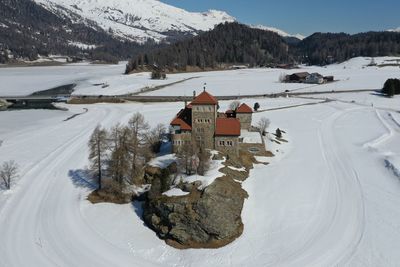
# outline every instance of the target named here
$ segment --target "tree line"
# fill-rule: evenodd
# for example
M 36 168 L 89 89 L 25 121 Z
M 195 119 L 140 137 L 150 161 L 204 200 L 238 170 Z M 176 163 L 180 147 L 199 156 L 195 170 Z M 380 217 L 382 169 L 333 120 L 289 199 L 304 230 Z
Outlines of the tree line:
M 299 62 L 315 65 L 323 65 L 345 61 L 351 58 L 360 56 L 369 57 L 400 55 L 400 33 L 394 32 L 368 32 L 351 35 L 343 33 L 316 33 L 308 37 L 301 42 L 291 47 L 291 53 L 295 59 Z
M 368 32 L 351 35 L 343 33 L 316 33 L 302 40 L 296 42 L 287 38 L 283 38 L 274 32 L 251 28 L 245 25 L 237 23 L 227 23 L 218 25 L 215 29 L 195 37 L 174 43 L 166 47 L 155 49 L 132 57 L 127 65 L 126 73 L 143 70 L 148 70 L 149 66 L 155 66 L 169 70 L 191 70 L 193 66 L 198 69 L 213 69 L 235 64 L 246 64 L 250 66 L 266 66 L 278 63 L 302 63 L 316 65 L 324 65 L 347 60 L 353 57 L 362 56 L 374 57 L 379 56 L 400 55 L 400 33 L 392 32 Z
M 136 113 L 130 119 L 127 125 L 122 125 L 118 124 L 108 130 L 99 126 L 96 127 L 92 134 L 88 143 L 89 149 L 89 154 L 90 168 L 98 180 L 98 190 L 103 189 L 103 178 L 107 177 L 110 182 L 109 186 L 122 192 L 126 186 L 137 183 L 143 176 L 144 166 L 160 148 L 162 135 L 166 133 L 166 129 L 164 125 L 160 124 L 151 129 L 149 125 L 145 120 L 142 114 Z
M 58 15 L 51 12 L 31 0 L 2 0 L 0 3 L 0 63 L 5 63 L 13 60 L 12 56 L 15 58 L 20 58 L 28 60 L 37 60 L 39 55 L 46 56 L 53 54 L 71 56 L 116 63 L 119 60 L 126 60 L 133 54 L 137 54 L 156 47 L 160 47 L 160 45 L 150 41 L 144 45 L 129 41 L 125 41 L 114 38 L 110 32 L 105 31 L 89 21 L 82 23 L 74 21 L 61 14 Z M 70 42 L 77 42 L 97 46 L 93 49 L 82 49 L 76 46 L 70 44 Z
M 117 124 L 110 129 L 106 129 L 100 126 L 95 128 L 88 142 L 89 153 L 90 171 L 97 181 L 98 186 L 97 191 L 102 190 L 106 190 L 115 194 L 123 193 L 126 188 L 131 185 L 141 185 L 145 174 L 145 168 L 147 164 L 160 150 L 163 140 L 168 132 L 166 128 L 163 124 L 159 124 L 153 128 L 150 127 L 141 113 L 135 113 L 126 125 Z M 189 175 L 196 173 L 203 176 L 209 168 L 211 155 L 209 151 L 198 146 L 196 142 L 191 142 L 184 144 L 176 155 L 177 169 L 175 175 L 175 179 L 180 172 Z M 174 181 L 169 179 L 168 181 L 161 181 L 164 189 L 168 190 Z
M 172 70 L 185 70 L 189 67 L 196 67 L 201 69 L 210 68 L 218 68 L 220 64 L 241 64 L 245 63 L 254 66 L 264 65 L 275 62 L 286 62 L 290 61 L 290 57 L 288 53 L 288 46 L 280 36 L 273 32 L 257 29 L 253 29 L 242 24 L 236 23 L 225 23 L 216 26 L 214 30 L 209 31 L 192 38 L 177 42 L 166 47 L 139 54 L 138 56 L 132 58 L 127 65 L 126 73 L 137 70 L 145 69 L 149 66 L 155 66 Z

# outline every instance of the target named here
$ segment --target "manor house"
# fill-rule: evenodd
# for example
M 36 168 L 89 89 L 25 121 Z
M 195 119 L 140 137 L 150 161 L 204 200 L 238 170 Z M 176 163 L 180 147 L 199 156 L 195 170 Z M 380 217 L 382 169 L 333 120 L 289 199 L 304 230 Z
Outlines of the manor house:
M 183 108 L 170 123 L 172 131 L 172 145 L 174 153 L 178 152 L 183 145 L 195 142 L 201 147 L 207 149 L 214 149 L 225 154 L 238 156 L 239 152 L 241 131 L 250 131 L 252 119 L 252 109 L 247 105 L 243 103 L 235 110 L 229 110 L 224 113 L 218 113 L 219 108 L 217 99 L 205 90 L 201 94 L 194 98 L 192 102 Z

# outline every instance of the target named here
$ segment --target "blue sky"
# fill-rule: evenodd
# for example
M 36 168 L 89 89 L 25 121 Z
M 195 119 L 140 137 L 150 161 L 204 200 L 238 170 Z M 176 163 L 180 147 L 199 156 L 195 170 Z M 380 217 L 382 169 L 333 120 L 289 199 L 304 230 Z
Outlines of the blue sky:
M 214 9 L 223 10 L 235 17 L 241 22 L 252 24 L 261 24 L 278 28 L 293 34 L 300 33 L 304 35 L 308 35 L 317 32 L 341 32 L 354 33 L 372 30 L 385 30 L 400 27 L 400 0 L 333 0 L 329 1 L 315 0 L 300 1 L 282 0 L 276 0 L 272 1 L 268 0 L 160 0 L 163 2 L 192 11 L 205 11 L 209 9 Z

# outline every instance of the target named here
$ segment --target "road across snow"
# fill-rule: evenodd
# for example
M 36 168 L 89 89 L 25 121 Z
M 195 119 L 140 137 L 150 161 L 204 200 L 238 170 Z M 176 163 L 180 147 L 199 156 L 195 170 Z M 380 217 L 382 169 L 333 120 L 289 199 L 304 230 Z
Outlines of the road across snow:
M 11 193 L 0 192 L 0 224 L 0 266 L 254 266 L 396 266 L 400 260 L 396 244 L 400 244 L 400 180 L 383 164 L 387 153 L 396 158 L 400 152 L 393 148 L 399 141 L 398 130 L 386 111 L 377 111 L 373 108 L 353 104 L 331 102 L 317 105 L 255 114 L 254 122 L 265 115 L 278 127 L 288 132 L 291 141 L 279 153 L 284 156 L 267 166 L 258 164 L 243 185 L 250 197 L 245 202 L 243 217 L 245 227 L 243 235 L 229 246 L 214 250 L 176 250 L 166 245 L 140 220 L 140 205 L 90 204 L 85 198 L 90 190 L 80 179 L 79 171 L 87 165 L 87 141 L 94 127 L 99 123 L 108 127 L 118 122 L 126 122 L 133 112 L 141 111 L 152 124 L 169 121 L 180 107 L 180 104 L 128 104 L 116 105 L 102 104 L 86 106 L 89 111 L 68 121 L 62 121 L 73 113 L 81 113 L 82 106 L 69 106 L 70 112 L 50 111 L 16 111 L 0 113 L 0 125 L 6 125 L 14 119 L 21 123 L 0 130 L 0 139 L 4 141 L 0 149 L 0 162 L 13 157 L 21 166 L 21 178 Z M 281 105 L 288 105 L 294 100 L 279 99 Z M 369 146 L 375 140 L 392 132 L 390 136 Z M 37 126 L 28 120 L 29 115 L 36 118 Z M 262 106 L 273 100 L 259 100 Z M 222 108 L 230 103 L 221 102 Z

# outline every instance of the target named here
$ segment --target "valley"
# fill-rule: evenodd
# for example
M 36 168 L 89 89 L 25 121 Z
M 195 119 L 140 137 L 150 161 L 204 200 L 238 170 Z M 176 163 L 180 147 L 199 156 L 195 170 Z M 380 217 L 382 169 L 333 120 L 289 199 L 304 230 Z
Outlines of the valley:
M 400 97 L 387 98 L 374 91 L 381 88 L 386 79 L 399 77 L 399 67 L 365 67 L 372 59 L 362 57 L 325 67 L 305 66 L 293 71 L 265 68 L 193 73 L 169 74 L 166 80 L 150 80 L 150 73 L 123 75 L 125 62 L 115 65 L 96 65 L 80 64 L 54 67 L 0 68 L 0 96 L 23 96 L 62 85 L 76 83 L 73 95 L 112 96 L 131 94 L 154 97 L 191 97 L 194 91 L 201 92 L 205 83 L 206 89 L 216 96 L 244 96 L 243 103 L 260 103 L 260 111 L 253 114 L 255 123 L 264 116 L 272 121 L 267 131 L 273 132 L 278 127 L 287 132 L 288 144 L 267 144 L 276 157 L 260 159 L 270 164 L 256 164 L 249 177 L 242 185 L 249 195 L 242 212 L 244 227 L 243 235 L 232 243 L 220 249 L 177 250 L 167 245 L 145 226 L 141 217 L 141 204 L 136 201 L 126 205 L 106 204 L 91 204 L 86 198 L 91 191 L 90 182 L 78 173 L 89 164 L 87 143 L 94 128 L 99 124 L 108 128 L 119 122 L 125 124 L 132 114 L 139 111 L 153 127 L 160 122 L 168 124 L 184 102 L 141 103 L 133 101 L 119 104 L 105 103 L 76 105 L 61 103 L 55 105 L 67 110 L 17 110 L 0 112 L 0 162 L 14 158 L 20 167 L 19 177 L 10 191 L 0 190 L 0 266 L 266 266 L 396 266 L 400 259 L 396 245 L 400 240 L 400 211 L 399 149 Z M 317 85 L 279 83 L 279 75 L 300 71 L 315 72 L 335 76 L 336 82 Z M 141 93 L 141 89 L 179 82 L 153 91 Z M 232 100 L 220 100 L 220 110 L 227 110 Z M 274 98 L 254 97 L 250 95 L 279 94 L 289 94 Z M 374 58 L 379 64 L 395 58 L 390 57 Z M 105 83 L 110 86 L 104 88 L 95 85 Z M 310 95 L 300 96 L 289 93 L 306 93 Z M 351 92 L 360 89 L 368 89 L 373 91 Z M 335 91 L 349 91 L 340 94 Z

